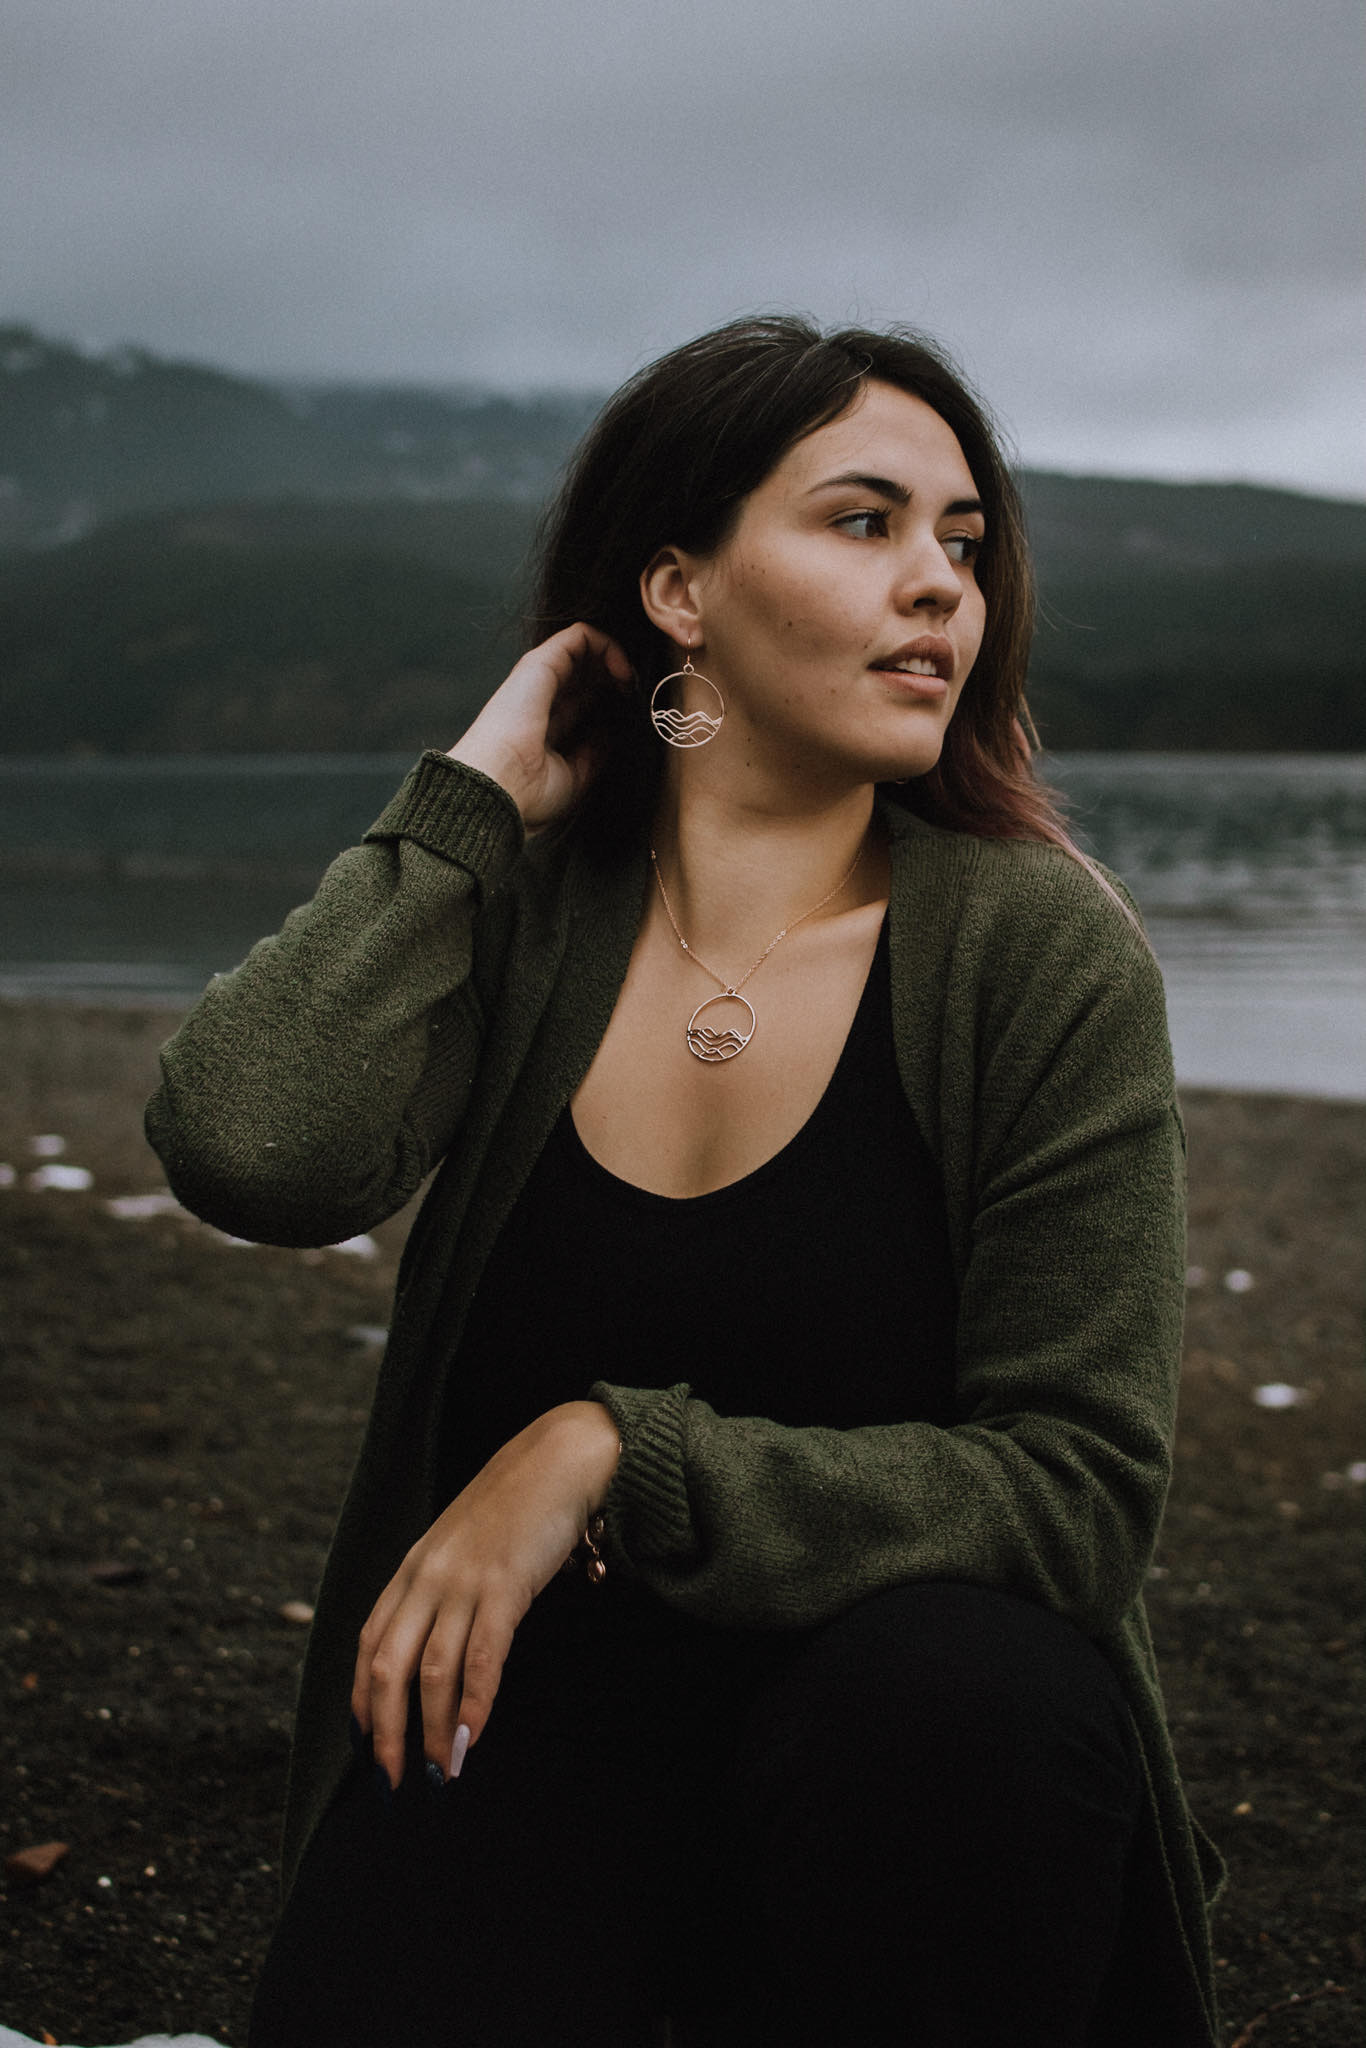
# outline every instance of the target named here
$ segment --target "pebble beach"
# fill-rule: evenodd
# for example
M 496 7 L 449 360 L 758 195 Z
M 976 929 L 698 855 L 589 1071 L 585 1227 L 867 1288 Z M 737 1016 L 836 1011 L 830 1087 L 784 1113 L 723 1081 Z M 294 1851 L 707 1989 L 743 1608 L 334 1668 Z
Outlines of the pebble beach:
M 194 1221 L 168 1198 L 139 1122 L 172 1011 L 0 1001 L 0 1318 L 5 1426 L 0 1436 L 0 1513 L 7 1570 L 0 1592 L 0 1885 L 0 2027 L 80 2048 L 190 2032 L 242 2048 L 252 1983 L 271 1927 L 278 1879 L 277 1839 L 294 1685 L 326 1544 L 364 1422 L 407 1216 L 346 1247 L 302 1252 L 241 1245 Z M 1361 1725 L 1366 1431 L 1361 1395 L 1366 1104 L 1201 1090 L 1184 1094 L 1190 1156 L 1188 1322 L 1176 1478 L 1148 1593 L 1173 1730 L 1194 1807 L 1231 1865 L 1215 1928 L 1227 2044 L 1358 2044 L 1365 2029 Z

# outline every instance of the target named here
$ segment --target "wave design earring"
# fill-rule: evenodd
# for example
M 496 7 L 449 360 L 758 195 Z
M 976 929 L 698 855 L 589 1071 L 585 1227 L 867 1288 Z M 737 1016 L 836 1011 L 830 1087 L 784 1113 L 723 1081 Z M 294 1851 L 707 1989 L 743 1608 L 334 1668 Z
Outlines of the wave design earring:
M 718 686 L 694 668 L 689 654 L 685 654 L 684 668 L 660 679 L 651 696 L 649 714 L 654 729 L 665 742 L 679 749 L 688 749 L 708 744 L 720 730 L 725 714 L 724 700 Z M 675 680 L 680 682 L 685 693 L 690 677 L 704 684 L 714 693 L 719 709 L 715 717 L 700 711 L 687 713 L 671 708 L 656 709 L 660 691 Z

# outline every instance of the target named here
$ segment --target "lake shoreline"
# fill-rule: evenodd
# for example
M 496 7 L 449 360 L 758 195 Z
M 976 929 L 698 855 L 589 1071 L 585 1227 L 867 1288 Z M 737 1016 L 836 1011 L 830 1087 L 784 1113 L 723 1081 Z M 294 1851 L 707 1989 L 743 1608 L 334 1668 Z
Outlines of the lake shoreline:
M 1062 752 L 1041 758 L 1040 773 L 1059 788 L 1081 844 L 1123 878 L 1138 903 L 1164 974 L 1178 1075 L 1185 1084 L 1366 1102 L 1366 1049 L 1359 1023 L 1366 1006 L 1366 754 L 1095 754 Z M 0 761 L 0 998 L 165 1009 L 192 1002 L 214 974 L 227 971 L 310 894 L 334 853 L 359 838 L 388 802 L 411 761 L 407 755 L 252 756 Z
M 21 972 L 0 965 L 0 1055 L 8 1045 L 23 1046 L 58 1032 L 73 1046 L 81 1040 L 98 1041 L 100 1016 L 120 1019 L 119 1035 L 149 1036 L 155 1042 L 170 1036 L 193 1003 L 179 986 L 162 992 L 145 984 L 92 989 L 90 963 L 75 963 L 70 989 L 45 985 L 38 994 L 25 985 Z M 1219 1050 L 1218 1017 L 1198 1037 L 1190 1030 L 1179 993 L 1173 1005 L 1173 1036 L 1177 1057 L 1177 1081 L 1179 1094 L 1218 1094 L 1243 1099 L 1366 1106 L 1366 1080 L 1358 1077 L 1355 1063 L 1346 1071 L 1333 1073 L 1327 1086 L 1257 1080 L 1248 1081 L 1212 1079 L 1210 1066 L 1227 1058 L 1227 1049 Z M 1187 1044 L 1203 1071 L 1182 1072 L 1182 1053 Z M 111 971 L 122 979 L 137 972 L 115 965 Z M 1297 1048 L 1302 1066 L 1314 1068 L 1315 1060 L 1303 1058 L 1303 1046 Z M 1336 1048 L 1327 1047 L 1329 1067 Z M 1236 1000 L 1226 995 L 1220 1003 Z

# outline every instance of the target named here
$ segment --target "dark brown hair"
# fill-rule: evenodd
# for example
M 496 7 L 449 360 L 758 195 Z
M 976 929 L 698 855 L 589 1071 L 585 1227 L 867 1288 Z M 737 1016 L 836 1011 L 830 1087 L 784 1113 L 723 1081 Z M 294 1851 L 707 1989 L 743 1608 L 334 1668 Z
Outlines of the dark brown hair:
M 640 687 L 629 704 L 606 683 L 595 702 L 594 737 L 604 756 L 580 817 L 593 838 L 619 843 L 637 833 L 653 806 L 661 754 L 644 712 L 653 683 L 677 664 L 677 651 L 646 617 L 638 587 L 642 569 L 665 545 L 709 555 L 727 539 L 745 500 L 796 442 L 842 414 L 869 380 L 892 385 L 926 402 L 953 429 L 984 505 L 987 535 L 976 568 L 986 602 L 985 637 L 933 770 L 896 790 L 897 799 L 934 823 L 980 835 L 1047 840 L 1073 850 L 1052 795 L 1034 776 L 1024 692 L 1034 615 L 1033 581 L 1019 497 L 989 414 L 944 351 L 911 329 L 821 331 L 793 315 L 743 318 L 688 342 L 637 373 L 609 401 L 583 442 L 541 529 L 527 646 L 580 618 L 612 634 L 631 658 Z

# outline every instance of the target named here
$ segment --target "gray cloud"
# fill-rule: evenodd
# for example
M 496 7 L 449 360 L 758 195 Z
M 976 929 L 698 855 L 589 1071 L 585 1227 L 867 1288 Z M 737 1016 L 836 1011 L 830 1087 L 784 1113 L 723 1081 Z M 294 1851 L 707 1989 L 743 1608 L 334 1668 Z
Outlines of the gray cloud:
M 864 0 L 837 10 L 771 0 L 692 0 L 685 14 L 624 0 L 511 0 L 498 10 L 418 0 L 0 0 L 0 171 L 9 200 L 0 234 L 7 314 L 99 344 L 126 338 L 247 369 L 605 384 L 685 334 L 753 305 L 799 305 L 826 319 L 913 320 L 948 339 L 1005 416 L 1029 459 L 1069 466 L 1253 475 L 1360 493 L 1347 431 L 1359 369 L 1356 6 L 1328 0 L 1294 16 L 1268 0 L 1152 0 L 1141 9 L 1088 0 L 973 0 L 920 16 L 902 0 Z

